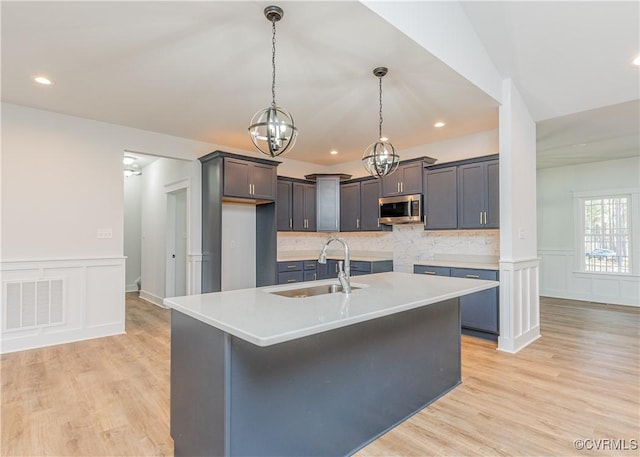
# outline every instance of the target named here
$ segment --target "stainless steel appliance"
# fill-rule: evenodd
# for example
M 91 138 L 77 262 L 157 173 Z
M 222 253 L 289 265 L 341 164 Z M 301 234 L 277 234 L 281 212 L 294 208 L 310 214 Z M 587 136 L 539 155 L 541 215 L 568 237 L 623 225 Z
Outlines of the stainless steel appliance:
M 422 194 L 409 195 L 393 197 L 385 197 L 379 198 L 379 216 L 378 221 L 382 224 L 399 224 L 406 223 L 421 222 L 423 217 L 422 202 Z

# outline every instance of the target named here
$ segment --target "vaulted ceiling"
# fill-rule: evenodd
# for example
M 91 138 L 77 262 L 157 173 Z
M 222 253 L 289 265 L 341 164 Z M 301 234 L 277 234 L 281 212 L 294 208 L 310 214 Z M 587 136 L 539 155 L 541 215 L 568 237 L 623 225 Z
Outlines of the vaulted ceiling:
M 6 2 L 2 2 L 2 101 L 238 148 L 252 150 L 246 129 L 253 114 L 271 103 L 271 26 L 261 13 L 268 2 Z M 301 134 L 290 158 L 326 165 L 358 159 L 367 145 L 376 140 L 378 125 L 378 81 L 371 72 L 375 66 L 387 66 L 390 72 L 383 80 L 384 132 L 399 149 L 498 128 L 498 103 L 359 2 L 282 2 L 286 15 L 277 25 L 276 63 L 277 67 L 276 101 L 292 113 Z M 625 116 L 624 141 L 606 145 L 621 154 L 638 154 L 638 70 L 629 61 L 640 52 L 637 2 L 464 2 L 463 8 L 501 75 L 514 79 L 539 126 L 539 158 L 576 152 L 574 144 L 603 143 L 602 138 L 618 136 L 615 123 L 607 123 L 607 131 L 597 136 L 588 113 L 612 105 L 607 116 Z M 37 86 L 31 79 L 41 73 L 56 81 L 52 87 Z M 447 124 L 439 130 L 432 125 L 439 119 Z M 574 123 L 567 117 L 581 112 Z M 546 165 L 562 163 L 552 157 Z M 588 150 L 579 145 L 583 157 Z M 583 132 L 576 124 L 588 126 Z

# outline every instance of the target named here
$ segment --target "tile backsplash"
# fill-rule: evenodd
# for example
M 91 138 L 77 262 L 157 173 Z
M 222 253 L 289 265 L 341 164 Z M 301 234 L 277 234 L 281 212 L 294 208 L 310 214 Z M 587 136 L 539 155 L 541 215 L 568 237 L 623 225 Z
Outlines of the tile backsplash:
M 278 232 L 278 251 L 311 251 L 319 253 L 324 243 L 328 237 L 334 235 L 346 239 L 352 251 L 365 252 L 393 252 L 394 271 L 412 272 L 414 262 L 432 259 L 437 255 L 445 254 L 499 256 L 499 230 L 465 230 L 425 231 L 422 224 L 393 225 L 393 232 L 364 232 L 318 233 Z

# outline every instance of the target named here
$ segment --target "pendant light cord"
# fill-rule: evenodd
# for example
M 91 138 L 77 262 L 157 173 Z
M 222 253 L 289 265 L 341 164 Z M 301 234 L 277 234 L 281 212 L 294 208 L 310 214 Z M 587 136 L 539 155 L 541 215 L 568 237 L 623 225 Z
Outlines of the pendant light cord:
M 382 108 L 382 77 L 379 77 L 379 134 L 378 139 L 380 140 L 382 137 L 382 125 L 383 121 Z
M 274 108 L 276 107 L 275 96 L 275 90 L 276 68 L 275 63 L 276 41 L 276 27 L 275 25 L 276 21 L 275 16 L 272 20 L 272 84 L 271 88 L 272 94 L 272 107 Z

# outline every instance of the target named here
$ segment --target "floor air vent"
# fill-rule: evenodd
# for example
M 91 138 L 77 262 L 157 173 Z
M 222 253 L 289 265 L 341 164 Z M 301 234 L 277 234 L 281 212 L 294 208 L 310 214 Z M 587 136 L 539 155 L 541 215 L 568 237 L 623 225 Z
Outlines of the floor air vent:
M 46 280 L 11 282 L 5 283 L 6 287 L 6 330 L 17 330 L 63 323 L 63 294 L 63 279 L 47 279 Z

